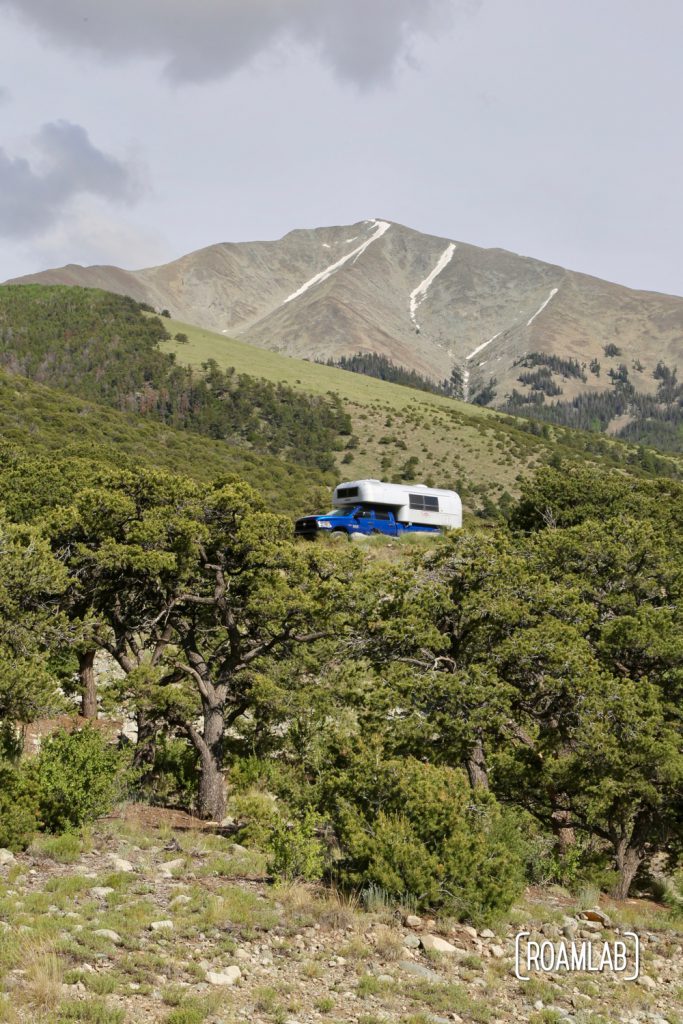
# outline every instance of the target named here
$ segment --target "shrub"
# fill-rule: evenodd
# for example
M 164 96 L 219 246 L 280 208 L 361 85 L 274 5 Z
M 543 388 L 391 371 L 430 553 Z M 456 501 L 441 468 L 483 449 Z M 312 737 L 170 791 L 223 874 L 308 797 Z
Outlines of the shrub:
M 308 810 L 302 819 L 289 824 L 280 818 L 274 823 L 268 843 L 271 854 L 268 864 L 268 870 L 280 879 L 314 881 L 319 879 L 323 876 L 325 858 L 323 843 L 315 834 L 320 818 L 312 810 Z
M 198 789 L 199 773 L 197 752 L 185 740 L 161 736 L 155 750 L 155 756 L 149 795 L 153 801 L 166 805 L 173 804 L 188 808 L 193 805 Z
M 507 909 L 523 887 L 525 847 L 517 819 L 500 807 L 490 793 L 472 790 L 464 773 L 453 769 L 425 764 L 411 758 L 371 764 L 361 757 L 344 773 L 330 780 L 327 798 L 343 854 L 338 866 L 341 883 L 357 887 L 377 885 L 398 901 L 414 900 L 416 907 L 439 907 L 459 917 L 483 921 Z
M 0 847 L 16 851 L 26 848 L 39 824 L 39 806 L 37 788 L 25 771 L 4 760 L 0 760 Z
M 246 792 L 238 794 L 232 797 L 227 810 L 242 823 L 238 835 L 239 840 L 249 846 L 253 846 L 263 849 L 267 846 L 271 834 L 279 818 L 275 797 L 269 793 L 261 792 L 256 789 L 252 789 Z
M 71 733 L 62 731 L 45 741 L 38 757 L 28 768 L 38 787 L 40 815 L 46 831 L 60 832 L 79 827 L 108 812 L 118 799 L 122 799 L 133 779 L 129 755 L 114 748 L 93 727 L 89 726 L 80 731 Z

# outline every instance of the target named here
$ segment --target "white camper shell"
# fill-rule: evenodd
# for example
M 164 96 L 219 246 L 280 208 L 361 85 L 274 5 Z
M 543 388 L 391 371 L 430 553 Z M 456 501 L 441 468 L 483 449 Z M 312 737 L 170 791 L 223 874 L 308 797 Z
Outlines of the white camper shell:
M 413 485 L 388 483 L 373 479 L 365 479 L 340 484 L 334 489 L 333 501 L 337 507 L 346 507 L 361 504 L 392 507 L 397 521 L 406 524 L 418 524 L 451 529 L 462 528 L 462 505 L 460 497 L 455 491 L 433 488 L 420 484 Z

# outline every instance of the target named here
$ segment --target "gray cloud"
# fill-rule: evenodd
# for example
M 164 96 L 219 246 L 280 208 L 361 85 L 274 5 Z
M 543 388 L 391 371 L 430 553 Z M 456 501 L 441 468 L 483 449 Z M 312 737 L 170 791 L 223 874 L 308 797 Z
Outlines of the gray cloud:
M 44 124 L 33 142 L 38 158 L 38 170 L 25 157 L 12 158 L 0 147 L 0 235 L 19 238 L 36 235 L 52 225 L 71 200 L 85 193 L 119 201 L 131 201 L 136 198 L 137 188 L 134 176 L 129 167 L 93 146 L 84 127 L 64 121 Z
M 447 25 L 455 7 L 477 6 L 478 0 L 193 0 L 118 0 L 114 4 L 81 0 L 0 0 L 0 6 L 13 7 L 21 17 L 38 26 L 50 39 L 71 48 L 86 48 L 110 60 L 140 55 L 163 59 L 168 77 L 175 82 L 200 82 L 230 74 L 276 43 L 289 40 L 301 42 L 317 51 L 338 76 L 366 88 L 390 77 L 400 59 L 410 55 L 411 42 L 417 33 L 435 33 Z

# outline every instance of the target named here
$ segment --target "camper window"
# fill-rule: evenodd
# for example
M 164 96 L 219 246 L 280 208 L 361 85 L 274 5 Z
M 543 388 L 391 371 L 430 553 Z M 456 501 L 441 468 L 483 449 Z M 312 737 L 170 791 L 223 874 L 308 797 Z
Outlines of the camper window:
M 416 510 L 432 511 L 439 512 L 439 502 L 438 498 L 430 495 L 416 494 L 411 493 L 409 496 L 409 505 L 411 509 Z

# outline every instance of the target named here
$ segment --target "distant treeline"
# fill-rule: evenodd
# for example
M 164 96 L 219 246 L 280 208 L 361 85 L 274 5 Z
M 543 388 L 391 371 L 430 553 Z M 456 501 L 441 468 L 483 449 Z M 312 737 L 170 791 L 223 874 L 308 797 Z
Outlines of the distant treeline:
M 458 387 L 460 383 L 460 371 L 454 370 L 451 375 L 451 379 L 438 383 L 395 363 L 385 356 L 375 352 L 371 353 L 359 352 L 352 356 L 341 356 L 338 360 L 328 359 L 326 365 L 365 375 L 431 393 L 444 395 L 450 397 L 458 397 Z
M 160 318 L 144 315 L 140 304 L 132 299 L 92 289 L 30 285 L 0 288 L 0 366 L 13 373 L 125 411 L 130 411 L 219 440 L 226 440 L 328 471 L 334 467 L 334 450 L 340 446 L 339 436 L 351 434 L 351 423 L 337 395 L 311 396 L 288 387 L 219 368 L 212 360 L 198 370 L 176 365 L 174 355 L 161 352 L 159 343 L 170 338 Z
M 600 393 L 582 393 L 571 400 L 546 403 L 543 396 L 558 394 L 558 386 L 553 382 L 548 369 L 552 357 L 544 357 L 545 365 L 534 373 L 522 374 L 518 379 L 532 388 L 527 394 L 513 389 L 501 411 L 515 415 L 522 415 L 549 423 L 596 432 L 605 432 L 615 418 L 626 415 L 632 418 L 616 435 L 626 440 L 674 452 L 683 452 L 683 384 L 679 383 L 676 368 L 672 368 L 660 361 L 652 375 L 659 382 L 656 395 L 648 395 L 636 390 L 630 379 L 628 368 L 624 363 L 609 372 L 613 387 Z M 568 361 L 561 361 L 564 367 L 555 371 L 566 376 L 580 376 L 576 372 L 568 374 Z M 537 353 L 526 357 L 521 365 L 538 365 Z

